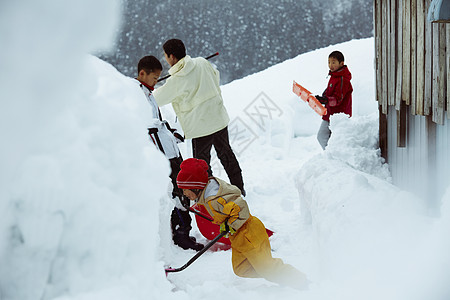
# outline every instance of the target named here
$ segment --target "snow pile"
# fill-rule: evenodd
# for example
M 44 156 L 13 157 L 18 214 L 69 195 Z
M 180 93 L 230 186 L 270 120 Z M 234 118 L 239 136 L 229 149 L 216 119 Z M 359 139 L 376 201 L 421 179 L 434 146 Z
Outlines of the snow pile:
M 388 166 L 381 157 L 381 153 L 378 147 L 378 113 L 374 113 L 366 116 L 358 116 L 354 118 L 349 118 L 344 114 L 337 114 L 330 117 L 330 129 L 333 133 L 331 136 L 325 153 L 327 154 L 329 159 L 336 160 L 340 160 L 346 163 L 356 170 L 376 176 L 386 181 L 390 181 L 390 175 Z
M 376 142 L 378 123 L 374 116 L 356 116 L 350 119 L 343 115 L 336 115 L 331 118 L 332 135 L 329 145 L 323 153 L 317 155 L 304 164 L 298 173 L 296 179 L 300 200 L 301 219 L 305 227 L 305 235 L 311 234 L 311 239 L 316 242 L 317 259 L 320 263 L 315 271 L 322 295 L 333 294 L 333 299 L 445 299 L 429 295 L 449 292 L 443 287 L 441 262 L 448 264 L 448 254 L 444 254 L 440 249 L 448 249 L 448 244 L 443 247 L 444 231 L 449 231 L 441 226 L 449 220 L 446 212 L 436 224 L 427 215 L 426 202 L 391 185 L 388 169 L 379 156 L 379 151 L 376 147 Z M 428 257 L 436 257 L 435 261 L 430 262 Z M 439 235 L 432 233 L 438 228 Z M 434 281 L 428 280 L 432 273 Z M 436 249 L 431 250 L 427 244 Z
M 150 146 L 146 137 L 146 111 L 148 105 L 140 89 L 132 80 L 121 75 L 109 65 L 85 54 L 89 51 L 109 46 L 118 20 L 118 1 L 77 1 L 28 1 L 2 3 L 1 16 L 0 53 L 1 135 L 4 141 L 0 150 L 1 168 L 0 213 L 0 299 L 112 299 L 139 299 L 162 298 L 170 287 L 165 278 L 158 251 L 159 199 L 166 195 L 169 167 L 164 157 Z

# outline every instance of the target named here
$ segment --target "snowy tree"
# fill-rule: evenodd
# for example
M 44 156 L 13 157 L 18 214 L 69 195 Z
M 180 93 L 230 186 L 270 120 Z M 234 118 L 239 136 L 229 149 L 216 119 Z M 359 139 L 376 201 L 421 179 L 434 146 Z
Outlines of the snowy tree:
M 351 1 L 347 0 L 306 0 L 302 1 L 280 0 L 276 2 L 266 0 L 218 1 L 196 0 L 168 0 L 164 1 L 144 0 L 123 0 L 124 9 L 123 24 L 120 30 L 115 50 L 111 53 L 101 53 L 100 57 L 111 63 L 127 76 L 135 76 L 137 61 L 144 55 L 155 55 L 163 61 L 162 45 L 167 39 L 174 38 L 182 39 L 186 45 L 188 54 L 192 56 L 206 56 L 218 51 L 221 55 L 213 60 L 220 70 L 223 84 L 259 71 L 305 52 L 348 40 L 373 36 L 373 16 L 372 1 L 366 0 Z M 165 73 L 170 66 L 165 65 Z

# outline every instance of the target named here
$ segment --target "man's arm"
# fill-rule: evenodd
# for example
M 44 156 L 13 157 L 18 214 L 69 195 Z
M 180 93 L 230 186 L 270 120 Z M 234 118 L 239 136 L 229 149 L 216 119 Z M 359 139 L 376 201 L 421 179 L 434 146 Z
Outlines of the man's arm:
M 159 106 L 163 106 L 173 102 L 177 97 L 177 92 L 176 87 L 174 83 L 173 78 L 169 78 L 164 85 L 158 88 L 153 91 L 153 95 L 158 105 Z

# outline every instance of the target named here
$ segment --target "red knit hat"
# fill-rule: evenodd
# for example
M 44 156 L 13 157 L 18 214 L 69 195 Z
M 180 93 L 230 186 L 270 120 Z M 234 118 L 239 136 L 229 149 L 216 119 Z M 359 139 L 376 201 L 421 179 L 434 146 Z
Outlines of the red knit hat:
M 203 189 L 206 185 L 208 181 L 208 175 L 207 171 L 209 167 L 207 163 L 204 160 L 192 158 L 190 158 L 183 161 L 180 166 L 181 169 L 177 177 L 177 184 L 179 188 L 184 189 Z

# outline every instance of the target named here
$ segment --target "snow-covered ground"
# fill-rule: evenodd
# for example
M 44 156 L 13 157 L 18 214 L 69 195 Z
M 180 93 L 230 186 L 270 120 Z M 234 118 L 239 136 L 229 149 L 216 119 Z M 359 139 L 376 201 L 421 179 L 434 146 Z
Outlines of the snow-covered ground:
M 233 275 L 230 251 L 207 252 L 184 271 L 164 276 L 164 266 L 178 267 L 188 261 L 196 252 L 182 250 L 171 243 L 169 221 L 172 205 L 167 199 L 169 165 L 164 157 L 152 147 L 146 136 L 147 102 L 133 79 L 125 77 L 108 64 L 85 53 L 110 46 L 118 20 L 118 1 L 81 1 L 64 3 L 48 0 L 38 3 L 29 0 L 26 6 L 13 2 L 0 5 L 0 129 L 2 140 L 0 151 L 0 300 L 55 299 L 59 300 L 194 299 L 355 299 L 442 300 L 450 298 L 449 278 L 450 274 L 450 186 L 443 198 L 440 217 L 434 218 L 427 215 L 427 199 L 420 199 L 391 185 L 388 166 L 382 163 L 377 146 L 377 104 L 374 98 L 373 39 L 354 40 L 308 53 L 222 87 L 224 99 L 231 118 L 230 139 L 242 167 L 250 211 L 276 233 L 271 239 L 273 254 L 306 273 L 312 282 L 309 290 L 302 292 L 278 286 L 262 279 L 243 279 Z M 315 93 L 321 93 L 327 84 L 327 56 L 334 49 L 342 51 L 353 77 L 354 116 L 350 119 L 343 115 L 333 116 L 331 124 L 333 134 L 327 149 L 322 151 L 315 138 L 321 118 L 292 93 L 292 80 L 296 80 Z M 217 160 L 212 158 L 215 175 L 227 179 Z M 174 116 L 170 107 L 163 107 L 163 114 L 171 121 Z M 181 144 L 184 157 L 190 157 L 189 143 Z M 194 226 L 193 235 L 202 242 L 206 242 Z M 26 27 L 22 20 L 30 20 Z

